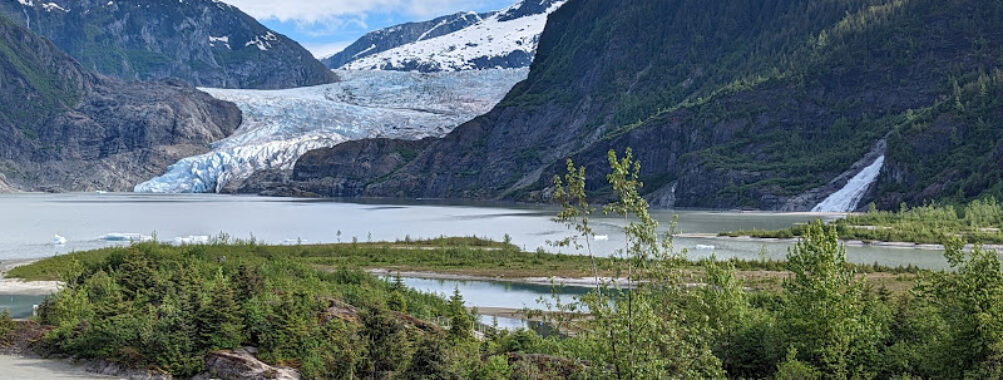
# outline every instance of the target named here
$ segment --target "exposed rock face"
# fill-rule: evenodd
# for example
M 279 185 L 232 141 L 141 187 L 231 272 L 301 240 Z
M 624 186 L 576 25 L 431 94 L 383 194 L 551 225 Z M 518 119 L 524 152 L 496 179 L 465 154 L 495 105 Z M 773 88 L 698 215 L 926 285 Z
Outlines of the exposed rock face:
M 175 77 L 201 87 L 277 89 L 331 83 L 337 78 L 298 43 L 270 30 L 236 8 L 219 1 L 209 0 L 77 0 L 15 1 L 0 1 L 0 13 L 46 37 L 88 69 L 127 80 L 157 80 Z
M 6 177 L 2 174 L 0 174 L 0 193 L 9 193 L 17 191 L 6 182 Z
M 6 48 L 0 58 L 0 119 L 0 170 L 9 185 L 17 189 L 32 191 L 130 191 L 135 184 L 160 172 L 179 158 L 207 151 L 211 142 L 226 137 L 236 129 L 242 119 L 239 109 L 230 103 L 217 100 L 178 80 L 155 83 L 128 83 L 88 72 L 46 40 L 0 16 L 0 47 Z
M 261 380 L 299 380 L 302 376 L 293 368 L 271 366 L 255 358 L 257 350 L 251 346 L 231 351 L 227 350 L 210 353 L 206 358 L 206 366 L 209 374 L 199 376 L 194 379 L 213 379 L 218 378 L 222 379 Z
M 370 140 L 350 141 L 331 148 L 312 151 L 299 159 L 292 175 L 297 192 L 315 194 L 328 197 L 344 197 L 358 195 L 363 191 L 368 180 L 388 175 L 410 162 L 423 149 L 431 143 L 433 139 L 414 140 L 372 139 Z
M 435 140 L 413 160 L 390 173 L 370 176 L 362 187 L 357 180 L 304 161 L 294 177 L 317 183 L 327 180 L 337 194 L 384 197 L 510 199 L 544 202 L 551 195 L 551 179 L 564 171 L 565 157 L 587 167 L 591 192 L 602 193 L 608 168 L 607 153 L 631 148 L 642 164 L 643 193 L 661 206 L 806 210 L 837 189 L 884 136 L 926 128 L 914 111 L 934 107 L 951 98 L 951 72 L 970 78 L 998 67 L 1003 47 L 994 43 L 984 55 L 975 40 L 998 40 L 1003 5 L 972 0 L 850 3 L 831 1 L 817 7 L 800 2 L 720 2 L 647 0 L 626 3 L 597 0 L 571 1 L 551 15 L 528 79 L 519 85 L 491 112 L 461 126 L 442 139 Z M 888 138 L 889 158 L 880 178 L 895 176 L 894 187 L 879 185 L 861 204 L 880 198 L 885 205 L 898 198 L 915 203 L 951 195 L 942 182 L 913 179 L 931 174 L 895 155 L 907 143 L 915 145 L 914 161 L 928 152 L 945 157 L 970 150 L 969 145 L 947 145 L 945 134 L 929 132 L 918 140 Z M 968 128 L 957 128 L 959 140 L 977 119 L 992 120 L 991 111 L 969 116 Z M 1000 160 L 991 151 L 1003 142 L 986 133 L 989 162 Z M 977 195 L 997 182 L 974 186 L 969 193 Z M 939 175 L 951 182 L 952 167 L 945 167 Z M 906 188 L 905 183 L 931 183 L 926 188 Z M 951 132 L 948 122 L 931 129 Z M 332 154 L 332 166 L 345 161 Z M 360 163 L 374 160 L 354 157 Z M 1000 172 L 991 167 L 976 170 Z M 893 190 L 902 194 L 886 197 Z

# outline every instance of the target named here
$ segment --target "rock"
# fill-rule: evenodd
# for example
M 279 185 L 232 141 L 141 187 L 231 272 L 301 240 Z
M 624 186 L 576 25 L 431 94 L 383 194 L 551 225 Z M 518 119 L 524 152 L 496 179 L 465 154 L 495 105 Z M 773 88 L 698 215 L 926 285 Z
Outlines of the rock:
M 169 374 L 158 373 L 148 370 L 131 368 L 124 365 L 103 360 L 94 360 L 86 363 L 85 367 L 88 372 L 106 376 L 111 376 L 119 379 L 130 380 L 171 380 L 174 378 Z
M 207 373 L 197 376 L 193 380 L 223 379 L 230 380 L 298 380 L 302 378 L 299 372 L 294 369 L 286 367 L 271 366 L 259 360 L 255 356 L 258 350 L 253 347 L 246 347 L 235 350 L 227 350 L 210 353 L 206 358 Z
M 155 83 L 127 82 L 91 73 L 43 38 L 0 17 L 0 45 L 7 46 L 11 54 L 0 56 L 0 128 L 0 170 L 8 187 L 29 191 L 131 191 L 135 184 L 161 173 L 177 159 L 208 151 L 211 143 L 232 134 L 242 121 L 241 112 L 234 104 L 218 100 L 181 81 L 171 80 Z

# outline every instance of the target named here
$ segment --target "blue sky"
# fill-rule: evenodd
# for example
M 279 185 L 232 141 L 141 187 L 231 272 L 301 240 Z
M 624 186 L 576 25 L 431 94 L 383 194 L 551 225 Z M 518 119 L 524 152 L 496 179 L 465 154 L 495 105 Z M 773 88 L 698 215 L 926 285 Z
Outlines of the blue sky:
M 240 8 L 270 28 L 288 36 L 298 42 L 318 56 L 326 56 L 339 51 L 366 33 L 375 30 L 394 25 L 412 21 L 421 21 L 461 11 L 474 11 L 481 12 L 500 9 L 517 2 L 517 0 L 277 0 L 222 0 Z

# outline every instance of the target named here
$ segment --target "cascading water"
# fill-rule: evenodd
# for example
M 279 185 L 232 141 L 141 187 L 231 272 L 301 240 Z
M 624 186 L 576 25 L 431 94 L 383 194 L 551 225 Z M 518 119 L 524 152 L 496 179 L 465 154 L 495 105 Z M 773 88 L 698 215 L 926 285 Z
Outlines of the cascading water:
M 876 159 L 873 163 L 862 170 L 855 176 L 841 189 L 831 195 L 812 209 L 812 212 L 851 212 L 857 209 L 861 200 L 869 188 L 877 179 L 884 164 L 885 156 L 883 155 Z

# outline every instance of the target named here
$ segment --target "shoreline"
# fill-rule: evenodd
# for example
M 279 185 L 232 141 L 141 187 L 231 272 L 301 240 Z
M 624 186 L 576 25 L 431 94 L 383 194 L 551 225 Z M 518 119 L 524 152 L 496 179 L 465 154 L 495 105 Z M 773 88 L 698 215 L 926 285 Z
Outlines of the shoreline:
M 912 242 L 893 242 L 877 241 L 867 242 L 860 240 L 846 240 L 840 239 L 840 242 L 849 247 L 875 247 L 888 248 L 911 249 L 944 251 L 945 247 L 941 244 L 914 243 Z M 682 233 L 673 236 L 683 238 L 717 240 L 725 240 L 751 242 L 765 242 L 796 243 L 800 238 L 766 238 L 747 236 L 749 235 L 735 237 L 718 235 L 709 233 Z M 1003 252 L 1003 244 L 984 244 L 983 248 L 999 252 Z M 972 249 L 974 244 L 966 244 L 965 249 Z
M 8 260 L 0 262 L 0 295 L 16 295 L 45 296 L 54 294 L 61 290 L 64 284 L 59 281 L 25 281 L 18 279 L 10 279 L 6 278 L 7 271 L 20 266 L 29 265 L 43 259 L 20 259 L 18 260 Z
M 497 276 L 495 277 L 422 271 L 400 271 L 381 268 L 366 269 L 366 272 L 377 276 L 393 276 L 397 275 L 404 277 L 434 280 L 465 281 L 496 282 L 501 282 L 519 284 L 549 286 L 563 286 L 585 288 L 596 287 L 597 281 L 591 277 L 511 277 Z M 625 280 L 619 279 L 619 285 L 626 285 Z

